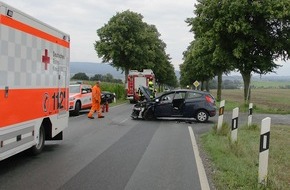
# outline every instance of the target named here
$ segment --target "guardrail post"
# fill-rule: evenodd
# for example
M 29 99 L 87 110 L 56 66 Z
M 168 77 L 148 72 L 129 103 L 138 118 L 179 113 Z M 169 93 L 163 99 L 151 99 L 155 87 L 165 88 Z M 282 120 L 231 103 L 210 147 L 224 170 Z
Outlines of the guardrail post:
M 218 120 L 217 131 L 220 131 L 221 128 L 223 123 L 223 118 L 224 112 L 225 100 L 223 100 L 220 102 L 219 115 Z
M 270 132 L 271 118 L 269 117 L 265 118 L 264 118 L 261 123 L 260 142 L 259 161 L 258 184 L 266 186 L 267 184 L 268 166 L 269 149 L 270 137 Z
M 233 108 L 232 119 L 232 124 L 231 137 L 231 141 L 233 142 L 237 141 L 238 124 L 239 109 L 238 107 L 234 109 Z
M 117 94 L 113 93 L 114 97 L 114 101 L 113 99 L 114 103 L 116 103 L 116 95 Z
M 248 126 L 251 126 L 252 125 L 252 121 L 253 107 L 253 103 L 250 103 L 249 106 L 248 119 Z

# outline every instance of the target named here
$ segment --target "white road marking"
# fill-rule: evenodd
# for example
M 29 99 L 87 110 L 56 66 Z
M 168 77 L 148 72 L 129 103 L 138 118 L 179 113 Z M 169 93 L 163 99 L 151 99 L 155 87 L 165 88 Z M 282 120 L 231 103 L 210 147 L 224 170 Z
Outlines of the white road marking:
M 130 118 L 127 118 L 123 120 L 120 122 L 120 124 L 123 123 L 129 119 Z
M 199 154 L 198 148 L 194 134 L 194 133 L 191 127 L 189 125 L 188 127 L 191 139 L 193 150 L 194 153 L 199 176 L 201 187 L 202 190 L 210 190 L 209 184 L 208 181 L 203 164 L 201 158 Z

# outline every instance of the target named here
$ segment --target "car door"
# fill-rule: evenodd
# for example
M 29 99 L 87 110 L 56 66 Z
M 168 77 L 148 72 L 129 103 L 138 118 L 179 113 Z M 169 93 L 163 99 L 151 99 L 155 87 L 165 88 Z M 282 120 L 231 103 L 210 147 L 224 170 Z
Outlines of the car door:
M 171 92 L 163 95 L 157 100 L 159 100 L 155 105 L 155 116 L 158 117 L 170 117 L 172 114 L 173 106 L 172 102 L 174 97 L 175 92 Z
M 184 104 L 186 93 L 185 91 L 176 91 L 173 99 L 172 106 L 173 104 L 172 111 L 172 116 L 178 117 L 182 116 L 183 111 L 184 107 Z
M 91 107 L 92 101 L 92 97 L 91 88 L 93 88 L 89 85 L 82 85 L 81 88 L 81 95 L 82 109 L 88 108 Z
M 186 117 L 194 117 L 195 113 L 199 107 L 198 105 L 202 100 L 202 94 L 199 93 L 194 91 L 188 91 L 186 95 L 186 98 L 183 105 L 183 116 Z

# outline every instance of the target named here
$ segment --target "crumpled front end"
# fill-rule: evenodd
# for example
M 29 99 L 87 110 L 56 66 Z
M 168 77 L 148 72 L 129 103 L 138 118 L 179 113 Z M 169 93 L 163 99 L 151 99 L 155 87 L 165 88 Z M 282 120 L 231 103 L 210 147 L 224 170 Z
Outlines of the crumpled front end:
M 144 113 L 146 106 L 146 101 L 142 102 L 140 102 L 134 105 L 131 116 L 133 119 L 143 119 Z

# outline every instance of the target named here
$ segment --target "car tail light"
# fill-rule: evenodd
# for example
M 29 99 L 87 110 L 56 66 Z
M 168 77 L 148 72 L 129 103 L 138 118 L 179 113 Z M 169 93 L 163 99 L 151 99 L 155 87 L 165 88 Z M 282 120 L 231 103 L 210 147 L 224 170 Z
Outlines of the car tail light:
M 206 94 L 205 98 L 208 103 L 216 104 L 215 103 L 215 101 L 211 96 L 207 95 Z

